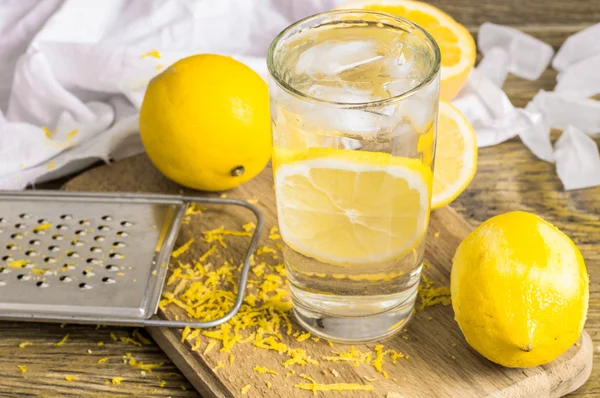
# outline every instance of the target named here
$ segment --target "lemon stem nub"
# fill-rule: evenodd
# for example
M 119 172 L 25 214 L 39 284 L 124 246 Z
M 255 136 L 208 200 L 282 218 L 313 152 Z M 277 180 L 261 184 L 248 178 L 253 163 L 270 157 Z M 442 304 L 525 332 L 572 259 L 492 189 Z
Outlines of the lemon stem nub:
M 244 166 L 237 166 L 231 170 L 231 175 L 235 177 L 238 177 L 243 175 L 245 171 L 245 170 Z

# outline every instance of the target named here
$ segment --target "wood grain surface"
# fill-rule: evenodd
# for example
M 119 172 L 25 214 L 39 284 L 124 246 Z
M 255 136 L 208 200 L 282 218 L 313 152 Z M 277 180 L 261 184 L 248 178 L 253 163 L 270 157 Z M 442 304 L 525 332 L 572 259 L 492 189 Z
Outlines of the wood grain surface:
M 31 396 L 155 396 L 192 397 L 198 395 L 155 344 L 138 347 L 119 341 L 111 341 L 110 331 L 119 337 L 130 336 L 133 330 L 125 328 L 95 328 L 87 326 L 71 326 L 13 323 L 0 323 L 0 396 L 10 397 Z M 474 226 L 492 216 L 517 209 L 535 212 L 556 225 L 573 238 L 580 248 L 586 261 L 591 281 L 590 311 L 586 328 L 593 339 L 595 363 L 600 357 L 600 302 L 600 188 L 564 192 L 552 165 L 536 159 L 516 138 L 495 147 L 480 149 L 477 175 L 467 190 L 453 203 L 453 207 Z M 480 23 L 488 21 L 515 26 L 544 40 L 557 48 L 568 35 L 600 21 L 600 8 L 597 0 L 570 2 L 535 0 L 524 1 L 514 0 L 501 1 L 489 0 L 441 0 L 432 2 L 447 11 L 475 33 Z M 539 89 L 551 90 L 554 86 L 556 73 L 548 69 L 538 81 L 527 81 L 511 76 L 503 86 L 516 106 L 524 106 Z M 140 371 L 123 363 L 121 356 L 128 352 L 146 363 L 165 362 L 162 367 L 143 376 Z M 600 396 L 600 373 L 596 369 L 584 386 L 575 392 L 574 396 Z M 118 376 L 124 377 L 121 385 L 105 385 L 105 381 Z M 71 335 L 62 347 L 53 346 L 66 332 Z M 97 364 L 97 360 L 105 356 L 110 358 L 104 367 Z M 19 343 L 30 340 L 34 345 L 18 349 Z M 66 381 L 64 376 L 80 376 L 80 380 Z M 22 374 L 16 365 L 25 365 L 28 373 Z M 105 342 L 101 348 L 96 345 L 99 341 Z

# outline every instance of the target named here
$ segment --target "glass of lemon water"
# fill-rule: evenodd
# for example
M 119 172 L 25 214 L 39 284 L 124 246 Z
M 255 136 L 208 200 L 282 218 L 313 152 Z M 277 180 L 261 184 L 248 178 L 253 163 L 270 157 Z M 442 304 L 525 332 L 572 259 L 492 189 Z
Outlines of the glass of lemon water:
M 405 326 L 413 311 L 422 265 L 425 235 L 429 219 L 440 78 L 440 51 L 434 39 L 424 30 L 408 20 L 384 13 L 345 10 L 325 13 L 306 18 L 288 27 L 276 37 L 269 49 L 268 60 L 273 139 L 273 165 L 279 227 L 284 246 L 284 258 L 296 317 L 305 328 L 317 335 L 334 341 L 351 343 L 377 340 L 391 335 Z

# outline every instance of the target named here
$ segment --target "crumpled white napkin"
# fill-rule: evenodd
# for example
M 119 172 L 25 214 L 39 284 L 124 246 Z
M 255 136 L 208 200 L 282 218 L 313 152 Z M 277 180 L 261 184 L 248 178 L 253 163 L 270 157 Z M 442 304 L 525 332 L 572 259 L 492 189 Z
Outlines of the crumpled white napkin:
M 138 132 L 138 113 L 148 81 L 164 68 L 182 57 L 198 53 L 215 53 L 229 55 L 245 63 L 262 76 L 266 75 L 265 53 L 272 39 L 289 24 L 303 17 L 333 8 L 345 1 L 341 0 L 263 0 L 259 1 L 237 0 L 44 0 L 22 0 L 0 3 L 0 60 L 3 66 L 0 70 L 0 189 L 21 189 L 32 183 L 48 180 L 79 170 L 97 160 L 117 160 L 143 151 Z

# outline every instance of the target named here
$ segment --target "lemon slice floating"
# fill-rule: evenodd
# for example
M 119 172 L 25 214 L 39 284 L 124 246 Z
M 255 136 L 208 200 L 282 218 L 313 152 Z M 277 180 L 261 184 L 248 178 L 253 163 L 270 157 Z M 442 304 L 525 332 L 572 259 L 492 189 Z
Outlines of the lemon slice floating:
M 441 54 L 441 97 L 450 100 L 456 96 L 465 83 L 471 70 L 474 66 L 476 57 L 476 48 L 474 40 L 468 30 L 443 11 L 425 2 L 409 0 L 353 0 L 337 8 L 340 9 L 361 9 L 391 13 L 409 19 L 429 32 L 439 45 Z
M 477 164 L 477 149 L 475 132 L 465 116 L 456 108 L 448 102 L 440 101 L 438 129 L 434 167 L 433 192 L 431 207 L 435 209 L 442 207 L 450 203 L 465 190 L 475 175 Z M 422 137 L 430 136 L 428 134 Z
M 422 239 L 428 222 L 431 180 L 431 172 L 420 160 L 396 157 L 384 153 L 317 148 L 301 151 L 290 151 L 275 149 L 274 154 L 276 194 L 280 229 L 283 240 L 293 249 L 305 255 L 327 263 L 340 265 L 377 263 L 397 258 L 403 255 Z

